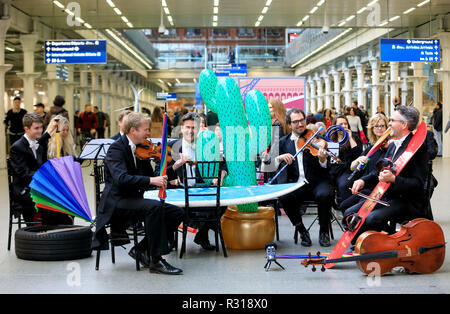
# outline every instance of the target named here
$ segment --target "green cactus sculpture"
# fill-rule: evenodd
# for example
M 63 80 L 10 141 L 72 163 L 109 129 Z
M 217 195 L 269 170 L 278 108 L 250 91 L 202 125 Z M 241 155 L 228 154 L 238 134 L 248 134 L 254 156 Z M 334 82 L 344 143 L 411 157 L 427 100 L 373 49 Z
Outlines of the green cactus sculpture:
M 218 115 L 223 141 L 223 150 L 228 169 L 228 175 L 223 182 L 224 186 L 242 186 L 257 185 L 256 179 L 255 164 L 256 155 L 264 151 L 270 143 L 271 139 L 271 119 L 267 101 L 261 92 L 257 90 L 253 90 L 248 93 L 245 98 L 245 108 L 242 100 L 240 90 L 236 82 L 232 78 L 218 79 L 211 70 L 206 69 L 201 72 L 199 80 L 200 92 L 203 100 L 208 108 Z M 238 205 L 238 211 L 257 211 L 257 203 Z

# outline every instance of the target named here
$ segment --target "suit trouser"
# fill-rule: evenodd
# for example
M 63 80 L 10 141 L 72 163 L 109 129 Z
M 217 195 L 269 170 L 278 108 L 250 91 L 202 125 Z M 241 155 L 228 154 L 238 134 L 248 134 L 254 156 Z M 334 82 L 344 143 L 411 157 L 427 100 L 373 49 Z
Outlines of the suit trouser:
M 146 199 L 131 198 L 127 199 L 122 199 L 118 201 L 116 208 L 112 217 L 113 221 L 144 221 L 145 238 L 139 244 L 139 248 L 149 252 L 149 256 L 154 257 L 158 257 L 170 253 L 170 243 L 173 239 L 174 233 L 183 219 L 184 213 L 182 209 L 176 206 L 165 203 L 162 205 L 160 201 Z
M 300 213 L 300 207 L 305 200 L 314 200 L 318 205 L 318 214 L 319 218 L 320 232 L 328 232 L 329 227 L 333 197 L 333 187 L 327 182 L 321 182 L 316 185 L 306 184 L 294 191 L 280 198 L 280 201 L 286 214 L 293 225 L 296 225 L 303 221 Z

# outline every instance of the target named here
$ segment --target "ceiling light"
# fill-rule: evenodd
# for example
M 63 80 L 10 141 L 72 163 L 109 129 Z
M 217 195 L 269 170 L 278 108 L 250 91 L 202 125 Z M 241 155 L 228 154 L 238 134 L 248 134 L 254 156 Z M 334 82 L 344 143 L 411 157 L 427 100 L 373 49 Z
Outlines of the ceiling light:
M 116 13 L 116 14 L 121 15 L 122 15 L 122 13 L 119 8 L 115 7 L 114 10 Z
M 317 11 L 318 7 L 316 6 L 312 9 L 311 10 L 309 13 L 312 14 L 316 11 Z
M 168 82 L 167 81 L 167 85 L 170 87 L 172 87 L 172 83 Z
M 13 52 L 15 51 L 15 49 L 7 46 L 6 45 L 5 50 L 7 50 Z
M 424 5 L 429 2 L 430 2 L 430 0 L 426 0 L 422 2 L 417 5 L 419 7 L 423 6 Z
M 165 82 L 160 79 L 158 79 L 159 82 L 165 84 L 163 83 Z
M 260 25 L 260 21 L 258 21 L 255 23 L 255 27 L 258 27 Z
M 346 21 L 343 21 L 339 23 L 338 26 L 339 27 L 344 25 L 345 23 L 346 25 Z
M 374 0 L 370 2 L 367 6 L 371 6 L 375 4 L 377 1 L 378 3 L 378 0 Z
M 260 15 L 258 19 L 258 21 L 262 21 L 264 17 L 263 15 Z
M 162 2 L 162 6 L 165 7 L 167 6 L 167 4 L 165 0 L 160 1 Z
M 357 14 L 361 14 L 363 12 L 368 8 L 366 7 L 365 7 L 361 8 L 361 9 L 357 11 Z
M 130 22 L 128 22 L 127 25 L 128 27 L 133 28 L 134 27 L 132 23 Z
M 179 79 L 177 78 L 175 79 L 178 84 L 180 84 L 181 83 Z
M 168 21 L 171 22 L 173 21 L 172 17 L 170 16 L 171 15 L 167 16 Z
M 307 21 L 308 20 L 310 16 L 308 15 L 307 15 L 303 17 L 302 21 Z
M 193 79 L 194 83 L 198 82 L 197 81 L 196 78 Z
M 213 9 L 213 13 L 216 14 L 218 14 L 218 7 L 214 7 Z
M 59 2 L 60 1 L 54 0 L 53 3 L 59 7 L 63 9 L 64 9 L 64 5 Z
M 113 0 L 106 0 L 106 1 L 110 7 L 114 8 L 115 6 L 115 4 L 111 1 Z
M 407 14 L 415 10 L 415 8 L 413 7 L 403 12 L 403 14 Z
M 219 6 L 219 0 L 214 0 L 214 6 Z
M 217 15 L 214 15 L 213 17 L 213 21 L 217 22 L 218 18 Z
M 268 7 L 266 6 L 265 6 L 262 11 L 261 13 L 264 14 L 268 11 Z
M 326 1 L 324 0 L 320 0 L 317 4 L 318 7 L 319 5 L 319 7 Z
M 74 12 L 68 9 L 65 9 L 65 12 L 72 16 L 74 16 Z
M 93 28 L 92 27 L 90 24 L 86 23 L 83 23 L 85 24 L 83 25 L 89 29 Z
M 396 16 L 389 19 L 390 22 L 397 20 L 399 17 L 400 19 L 400 16 Z
M 82 24 L 86 22 L 82 19 L 83 18 L 78 17 L 75 17 L 76 20 Z
M 218 26 L 217 25 L 217 22 L 213 22 L 212 25 L 214 27 Z
M 168 7 L 164 7 L 164 10 L 167 15 L 170 15 L 170 12 Z
M 300 26 L 304 23 L 303 22 L 301 19 L 297 24 L 296 26 Z
M 130 22 L 129 21 L 125 16 L 122 16 L 121 19 L 126 23 Z
M 352 15 L 347 18 L 346 19 L 347 22 L 350 21 L 355 18 L 355 15 Z
M 385 20 L 381 23 L 380 24 L 379 26 L 383 26 L 389 23 L 387 22 L 389 21 Z

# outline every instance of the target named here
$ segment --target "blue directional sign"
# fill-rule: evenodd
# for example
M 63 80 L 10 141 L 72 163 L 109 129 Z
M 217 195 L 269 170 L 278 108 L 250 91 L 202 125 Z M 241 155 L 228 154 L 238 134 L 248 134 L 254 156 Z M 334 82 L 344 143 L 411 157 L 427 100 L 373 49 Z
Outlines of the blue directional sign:
M 94 39 L 92 40 L 57 40 L 45 41 L 45 45 L 44 47 L 45 51 L 44 56 L 45 64 L 105 64 L 107 61 L 106 44 L 106 40 L 100 40 Z
M 212 66 L 212 70 L 215 74 L 215 75 L 219 77 L 222 76 L 235 76 L 246 77 L 247 75 L 247 64 L 213 64 Z
M 381 61 L 390 61 L 413 62 L 440 62 L 440 39 L 380 39 L 380 57 Z
M 156 98 L 156 100 L 163 101 L 177 100 L 177 94 L 175 93 L 170 93 L 158 92 Z

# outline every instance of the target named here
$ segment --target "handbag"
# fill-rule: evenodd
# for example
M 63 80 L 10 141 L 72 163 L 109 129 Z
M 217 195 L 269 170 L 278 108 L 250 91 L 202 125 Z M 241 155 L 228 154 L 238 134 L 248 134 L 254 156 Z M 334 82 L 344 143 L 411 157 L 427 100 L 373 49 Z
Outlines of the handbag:
M 362 141 L 362 143 L 366 144 L 368 143 L 367 139 L 363 130 L 360 130 L 360 133 L 359 133 L 361 141 Z

